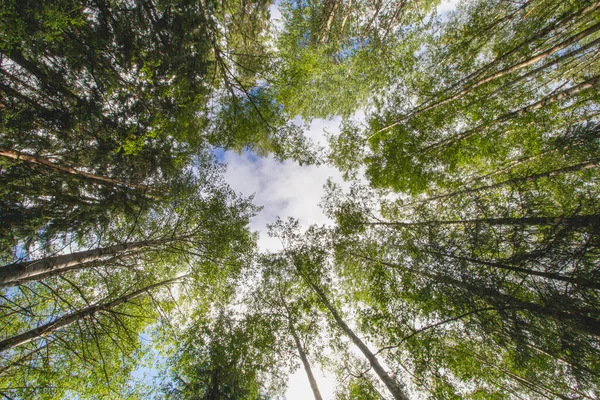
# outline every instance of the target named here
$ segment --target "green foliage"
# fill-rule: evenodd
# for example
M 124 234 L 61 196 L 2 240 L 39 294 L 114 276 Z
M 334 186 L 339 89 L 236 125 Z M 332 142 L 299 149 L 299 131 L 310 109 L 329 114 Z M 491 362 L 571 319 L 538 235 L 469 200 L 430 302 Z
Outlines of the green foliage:
M 73 0 L 37 1 L 4 0 L 0 6 L 0 274 L 3 280 L 0 299 L 0 395 L 9 398 L 267 399 L 283 397 L 289 372 L 325 369 L 336 375 L 338 399 L 415 398 L 448 399 L 598 398 L 600 364 L 600 229 L 598 164 L 600 151 L 598 3 L 588 0 L 464 1 L 450 14 L 437 15 L 437 1 L 284 1 L 280 32 L 270 31 L 268 1 Z M 269 232 L 283 244 L 280 252 L 256 254 L 257 235 L 247 227 L 259 208 L 234 193 L 223 180 L 224 167 L 215 161 L 214 147 L 312 164 L 323 162 L 318 150 L 304 135 L 298 116 L 305 120 L 343 116 L 340 133 L 330 133 L 327 161 L 338 167 L 352 186 L 347 191 L 329 181 L 322 207 L 334 226 L 301 228 L 297 219 L 276 220 Z M 153 382 L 135 377 L 144 361 L 155 356 L 164 360 Z
M 210 323 L 195 322 L 182 334 L 183 342 L 177 343 L 176 351 L 169 359 L 170 374 L 161 382 L 161 393 L 155 398 L 178 399 L 266 399 L 281 393 L 285 385 L 278 376 L 281 372 L 275 360 L 270 357 L 269 351 L 275 344 L 275 338 L 268 322 L 257 316 L 250 316 L 238 321 L 231 315 L 221 313 Z

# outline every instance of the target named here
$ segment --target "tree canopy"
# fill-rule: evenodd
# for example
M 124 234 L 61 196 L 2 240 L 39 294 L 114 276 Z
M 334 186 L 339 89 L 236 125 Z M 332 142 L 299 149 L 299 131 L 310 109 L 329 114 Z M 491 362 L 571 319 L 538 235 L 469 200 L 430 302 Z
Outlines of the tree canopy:
M 11 399 L 283 399 L 291 373 L 302 370 L 315 400 L 330 398 L 319 384 L 318 370 L 335 377 L 335 399 L 597 399 L 600 395 L 600 91 L 600 2 L 589 0 L 460 0 L 451 12 L 439 1 L 326 0 L 242 1 L 184 0 L 0 0 L 0 378 L 0 397 Z M 229 187 L 219 151 L 242 152 L 303 165 L 325 163 L 341 170 L 348 188 L 328 181 L 321 207 L 330 224 L 302 226 L 296 218 L 276 219 L 268 233 L 281 244 L 279 252 L 261 249 L 249 222 L 262 208 Z M 310 120 L 340 116 L 340 129 L 327 133 L 327 149 L 319 148 L 304 134 Z M 269 14 L 276 5 L 282 15 L 276 24 Z

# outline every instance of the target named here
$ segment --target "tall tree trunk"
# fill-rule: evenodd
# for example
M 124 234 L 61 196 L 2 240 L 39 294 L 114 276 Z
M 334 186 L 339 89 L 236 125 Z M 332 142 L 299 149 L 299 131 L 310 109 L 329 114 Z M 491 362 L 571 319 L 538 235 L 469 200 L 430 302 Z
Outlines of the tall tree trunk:
M 310 384 L 315 400 L 323 400 L 321 395 L 316 381 L 313 374 L 309 361 L 296 331 L 292 322 L 290 320 L 289 325 L 291 334 L 294 339 L 298 352 L 302 362 Z
M 0 267 L 0 287 L 13 286 L 24 280 L 33 280 L 50 273 L 55 274 L 69 270 L 79 265 L 90 263 L 97 261 L 106 256 L 114 256 L 125 251 L 132 251 L 174 242 L 183 238 L 181 236 L 176 238 L 171 238 L 124 243 L 103 248 L 99 248 L 68 254 L 49 257 L 37 260 L 15 263 Z
M 519 44 L 503 54 L 488 63 L 450 87 L 452 88 L 461 85 L 467 81 L 476 78 L 509 57 L 513 54 L 529 45 L 540 38 L 554 31 L 558 28 L 563 27 L 573 21 L 580 16 L 584 16 L 596 10 L 600 5 L 600 1 L 596 1 L 585 7 L 571 14 L 565 13 L 558 17 L 556 21 L 545 28 L 541 31 L 523 41 Z
M 102 176 L 79 170 L 70 166 L 65 166 L 59 165 L 45 158 L 13 150 L 0 148 L 0 156 L 16 160 L 21 160 L 33 164 L 42 165 L 51 169 L 67 174 L 78 176 L 100 184 L 113 186 L 116 187 L 124 187 L 152 192 L 154 189 L 148 186 L 135 184 L 112 178 Z
M 504 122 L 522 115 L 539 109 L 551 104 L 565 99 L 578 94 L 583 91 L 593 88 L 600 83 L 600 75 L 596 75 L 585 81 L 555 94 L 546 97 L 536 102 L 517 110 L 506 113 L 498 117 L 487 123 L 481 124 L 473 128 L 469 129 L 424 147 L 419 151 L 426 152 L 442 147 L 447 144 L 455 144 L 463 140 L 496 124 Z M 600 31 L 600 22 L 598 26 Z
M 324 292 L 307 277 L 303 273 L 297 265 L 296 267 L 301 275 L 317 294 L 322 302 L 330 312 L 338 325 L 359 349 L 367 359 L 370 365 L 385 385 L 396 400 L 409 400 L 409 399 L 400 386 L 385 370 L 381 365 L 376 357 L 364 343 L 349 327 L 340 316 L 337 311 L 327 298 Z
M 164 286 L 179 280 L 186 276 L 182 276 L 160 282 L 143 288 L 120 297 L 114 300 L 107 302 L 88 306 L 80 310 L 63 316 L 51 322 L 39 326 L 35 328 L 4 340 L 0 341 L 0 353 L 15 348 L 31 341 L 52 333 L 75 322 L 88 318 L 99 312 L 109 310 L 143 295 L 153 289 L 159 287 Z
M 600 282 L 591 281 L 587 279 L 563 275 L 558 273 L 533 270 L 532 269 L 515 266 L 492 261 L 481 260 L 444 253 L 428 250 L 424 251 L 429 254 L 461 261 L 464 261 L 476 264 L 488 266 L 495 268 L 502 269 L 534 276 L 542 277 L 548 279 L 560 281 L 573 284 L 579 286 L 588 287 L 596 289 L 600 289 Z
M 507 67 L 475 82 L 452 96 L 428 105 L 426 103 L 419 106 L 413 111 L 407 114 L 400 119 L 388 125 L 374 133 L 374 135 L 390 129 L 408 120 L 408 119 L 462 97 L 472 90 L 486 83 L 526 67 L 544 59 L 558 52 L 576 42 L 600 30 L 600 24 L 596 24 L 592 26 L 545 51 L 509 67 Z M 585 15 L 595 10 L 600 6 L 600 2 L 596 1 L 587 7 L 573 14 L 564 17 L 541 32 L 515 48 L 492 61 L 477 71 L 469 75 L 456 84 L 451 86 L 452 88 L 471 79 L 475 78 L 519 49 L 531 42 L 552 31 L 558 26 L 563 25 L 568 22 L 579 16 Z
M 585 162 L 548 171 L 531 175 L 509 179 L 493 184 L 455 191 L 450 193 L 434 196 L 419 202 L 419 204 L 425 204 L 432 201 L 445 199 L 464 194 L 472 194 L 487 190 L 494 189 L 513 184 L 518 184 L 535 181 L 542 178 L 546 178 L 556 176 L 567 173 L 575 172 L 591 168 L 597 168 L 599 159 L 594 159 Z
M 501 70 L 475 82 L 452 96 L 431 105 L 423 108 L 417 112 L 412 114 L 411 117 L 435 108 L 461 98 L 468 93 L 478 87 L 493 80 L 497 79 L 536 63 L 564 49 L 574 43 L 600 30 L 600 22 L 588 28 L 576 35 L 571 37 L 549 49 L 528 59 Z
M 291 311 L 286 302 L 283 293 L 280 292 L 279 295 L 280 299 L 285 310 L 286 311 L 290 332 L 294 340 L 300 357 L 302 362 L 310 384 L 315 400 L 323 400 L 319 390 L 318 386 L 311 369 L 310 364 L 299 337 L 295 329 Z
M 489 287 L 461 281 L 452 277 L 431 272 L 420 271 L 384 261 L 375 259 L 355 253 L 350 253 L 351 255 L 360 257 L 365 260 L 390 267 L 399 269 L 428 278 L 441 283 L 447 284 L 464 289 L 473 294 L 482 298 L 490 300 L 497 304 L 499 308 L 506 306 L 516 307 L 530 311 L 535 314 L 545 315 L 572 326 L 576 326 L 577 329 L 588 334 L 600 337 L 600 320 L 585 314 L 592 311 L 597 316 L 597 310 L 573 308 L 567 311 L 559 308 L 564 305 L 550 304 L 540 304 L 522 300 Z
M 536 75 L 536 74 L 553 66 L 578 55 L 590 49 L 597 47 L 600 43 L 600 37 L 568 53 L 562 55 L 549 62 L 522 75 L 518 77 L 509 83 L 505 86 L 497 89 L 491 94 L 487 97 L 493 96 L 502 90 L 506 89 L 513 86 L 517 83 L 523 80 Z
M 510 217 L 502 218 L 487 218 L 477 219 L 455 220 L 440 220 L 412 222 L 370 222 L 369 225 L 381 225 L 399 227 L 430 226 L 441 225 L 456 225 L 479 224 L 483 224 L 495 226 L 558 226 L 556 225 L 575 227 L 595 227 L 600 226 L 600 214 L 593 214 L 589 215 L 579 215 L 568 217 L 526 217 L 514 218 Z

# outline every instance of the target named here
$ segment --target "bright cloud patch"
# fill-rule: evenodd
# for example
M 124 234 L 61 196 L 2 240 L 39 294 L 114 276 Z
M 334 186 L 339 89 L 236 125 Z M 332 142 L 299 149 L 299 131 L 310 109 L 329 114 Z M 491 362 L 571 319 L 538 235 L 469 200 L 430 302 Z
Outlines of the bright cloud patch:
M 290 217 L 298 218 L 302 226 L 306 227 L 312 224 L 322 224 L 330 222 L 320 209 L 319 204 L 324 193 L 323 186 L 330 177 L 337 182 L 342 182 L 341 174 L 336 168 L 328 166 L 301 166 L 295 162 L 290 161 L 280 162 L 271 157 L 265 158 L 257 158 L 253 153 L 244 153 L 240 155 L 232 152 L 225 152 L 223 159 L 228 165 L 225 177 L 232 188 L 246 196 L 255 194 L 254 203 L 265 207 L 252 221 L 251 228 L 260 232 L 260 239 L 259 244 L 262 250 L 270 250 L 274 251 L 280 249 L 280 245 L 277 239 L 271 239 L 266 234 L 266 225 L 274 222 L 278 216 L 283 219 Z M 324 129 L 332 132 L 338 129 L 339 120 L 328 121 L 319 119 L 312 124 L 307 134 L 313 141 L 323 143 Z

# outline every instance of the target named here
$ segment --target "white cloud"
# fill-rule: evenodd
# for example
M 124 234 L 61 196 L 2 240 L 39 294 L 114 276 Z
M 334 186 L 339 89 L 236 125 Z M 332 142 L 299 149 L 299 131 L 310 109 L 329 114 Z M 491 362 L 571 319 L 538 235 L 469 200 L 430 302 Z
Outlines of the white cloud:
M 312 224 L 322 224 L 330 222 L 318 205 L 324 193 L 323 186 L 329 177 L 333 178 L 336 182 L 343 183 L 341 174 L 336 168 L 329 166 L 301 166 L 291 161 L 279 162 L 271 157 L 258 159 L 252 154 L 239 154 L 231 152 L 226 152 L 223 159 L 228 165 L 225 178 L 232 188 L 237 192 L 247 196 L 255 194 L 254 203 L 265 208 L 251 221 L 251 228 L 261 233 L 259 244 L 262 250 L 278 250 L 280 246 L 278 240 L 267 237 L 266 230 L 266 225 L 275 222 L 277 216 L 283 219 L 290 217 L 298 218 L 304 228 Z M 317 120 L 312 123 L 306 135 L 315 141 L 324 144 L 324 137 L 323 130 L 327 129 L 332 132 L 338 129 L 339 119 L 330 121 L 324 120 Z
M 438 14 L 439 15 L 447 17 L 448 13 L 455 11 L 460 0 L 442 0 L 436 9 L 436 10 Z

